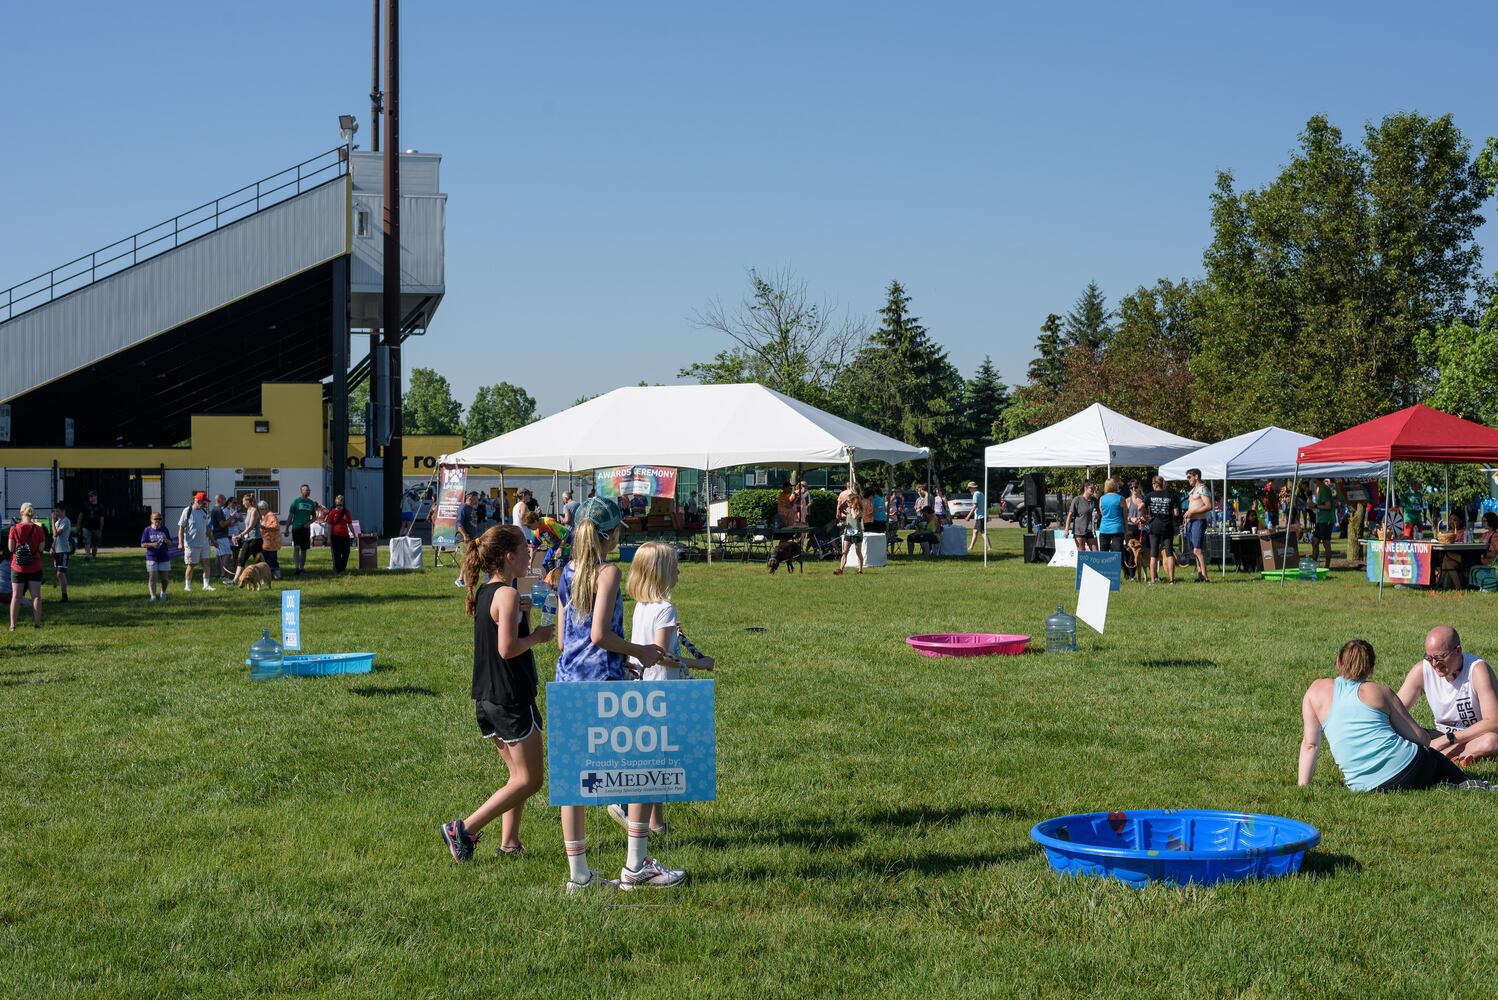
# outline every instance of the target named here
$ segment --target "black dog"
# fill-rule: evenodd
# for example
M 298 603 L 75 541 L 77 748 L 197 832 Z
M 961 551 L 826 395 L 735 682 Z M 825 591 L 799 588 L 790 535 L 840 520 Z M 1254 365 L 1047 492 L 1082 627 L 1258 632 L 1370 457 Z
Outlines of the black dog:
M 778 544 L 767 561 L 768 570 L 773 575 L 782 564 L 786 566 L 788 574 L 794 572 L 799 565 L 804 575 L 803 549 L 800 543 L 792 539 L 788 539 Z

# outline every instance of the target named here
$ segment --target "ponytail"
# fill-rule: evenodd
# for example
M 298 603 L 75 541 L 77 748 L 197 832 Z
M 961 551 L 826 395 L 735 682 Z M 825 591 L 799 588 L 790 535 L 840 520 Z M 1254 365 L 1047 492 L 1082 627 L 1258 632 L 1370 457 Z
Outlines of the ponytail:
M 476 582 L 481 573 L 498 573 L 508 555 L 525 547 L 526 543 L 523 533 L 516 526 L 500 525 L 490 528 L 467 546 L 462 568 L 462 576 L 467 589 L 466 606 L 467 614 L 471 617 L 475 616 L 476 594 Z
M 597 579 L 605 557 L 613 546 L 616 530 L 606 535 L 591 520 L 583 519 L 572 533 L 572 545 L 571 562 L 574 568 L 569 598 L 569 612 L 578 623 L 590 620 L 594 603 Z

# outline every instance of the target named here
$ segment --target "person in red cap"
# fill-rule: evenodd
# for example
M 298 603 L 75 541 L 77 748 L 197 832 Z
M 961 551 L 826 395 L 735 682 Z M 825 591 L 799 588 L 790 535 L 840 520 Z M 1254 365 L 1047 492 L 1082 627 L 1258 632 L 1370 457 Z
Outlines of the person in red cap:
M 190 591 L 194 565 L 201 565 L 202 590 L 212 591 L 211 576 L 214 546 L 207 494 L 200 491 L 193 494 L 192 501 L 179 517 L 178 532 L 178 542 L 183 554 L 185 566 L 184 591 Z

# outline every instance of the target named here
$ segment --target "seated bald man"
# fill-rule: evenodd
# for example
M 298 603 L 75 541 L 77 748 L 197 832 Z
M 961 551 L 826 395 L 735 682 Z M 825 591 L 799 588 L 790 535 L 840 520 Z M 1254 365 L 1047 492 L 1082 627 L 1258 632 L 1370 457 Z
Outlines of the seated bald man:
M 1498 753 L 1498 699 L 1492 670 L 1482 657 L 1464 652 L 1456 629 L 1450 626 L 1437 626 L 1428 633 L 1425 643 L 1426 656 L 1409 671 L 1398 693 L 1405 706 L 1411 709 L 1423 693 L 1430 706 L 1438 729 L 1432 735 L 1431 746 L 1448 757 L 1465 761 Z

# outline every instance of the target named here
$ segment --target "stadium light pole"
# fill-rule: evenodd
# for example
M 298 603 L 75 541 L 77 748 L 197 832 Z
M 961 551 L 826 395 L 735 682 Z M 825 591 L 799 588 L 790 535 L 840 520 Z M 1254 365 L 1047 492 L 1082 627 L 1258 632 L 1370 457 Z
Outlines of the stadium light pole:
M 385 533 L 389 538 L 400 530 L 403 493 L 402 400 L 400 355 L 401 313 L 400 191 L 399 178 L 399 0 L 386 0 L 386 85 L 383 210 L 382 310 L 383 344 L 388 356 L 388 380 L 385 388 L 389 421 L 389 439 L 383 450 L 383 521 Z
M 371 137 L 372 151 L 377 153 L 381 151 L 380 136 L 382 97 L 380 79 L 380 10 L 381 0 L 372 0 L 372 75 L 371 90 L 369 95 L 371 102 Z

